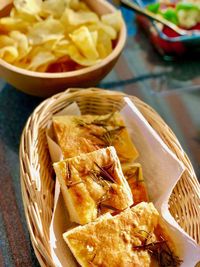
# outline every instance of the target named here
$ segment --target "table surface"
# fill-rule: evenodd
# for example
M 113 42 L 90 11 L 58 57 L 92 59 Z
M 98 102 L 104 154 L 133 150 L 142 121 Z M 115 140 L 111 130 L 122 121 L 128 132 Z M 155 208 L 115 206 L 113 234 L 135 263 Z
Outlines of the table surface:
M 126 46 L 118 62 L 113 70 L 98 86 L 102 88 L 121 91 L 138 97 L 153 107 L 163 118 L 172 129 L 174 131 L 193 164 L 197 177 L 200 177 L 200 79 L 199 71 L 200 67 L 198 60 L 185 60 L 183 58 L 177 62 L 166 62 L 154 51 L 147 38 L 135 24 L 133 12 L 123 9 L 122 11 L 127 23 L 128 35 Z M 33 251 L 29 237 L 24 214 L 20 188 L 19 161 L 18 153 L 21 133 L 27 119 L 34 109 L 42 100 L 36 97 L 30 96 L 16 90 L 0 78 L 0 183 L 0 266 L 38 267 L 39 265 Z

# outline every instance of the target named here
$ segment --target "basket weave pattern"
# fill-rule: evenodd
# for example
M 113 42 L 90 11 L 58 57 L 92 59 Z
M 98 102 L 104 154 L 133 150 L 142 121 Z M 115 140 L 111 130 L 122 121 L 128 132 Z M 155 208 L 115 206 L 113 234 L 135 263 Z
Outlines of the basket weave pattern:
M 124 106 L 123 97 L 127 95 L 119 92 L 107 91 L 99 89 L 92 88 L 87 90 L 69 89 L 63 93 L 58 94 L 46 100 L 39 105 L 28 120 L 22 135 L 20 149 L 20 161 L 21 183 L 22 194 L 26 218 L 33 247 L 41 266 L 55 266 L 51 257 L 49 243 L 49 227 L 51 221 L 54 197 L 54 191 L 55 179 L 49 154 L 45 131 L 48 123 L 54 114 L 65 107 L 76 101 L 82 113 L 99 114 L 109 113 L 119 109 Z M 200 244 L 200 186 L 196 177 L 192 166 L 176 137 L 171 130 L 156 112 L 146 104 L 134 96 L 129 96 L 130 98 L 150 124 L 156 131 L 170 149 L 182 162 L 185 166 L 186 170 L 177 184 L 172 193 L 169 202 L 170 212 L 183 229 Z

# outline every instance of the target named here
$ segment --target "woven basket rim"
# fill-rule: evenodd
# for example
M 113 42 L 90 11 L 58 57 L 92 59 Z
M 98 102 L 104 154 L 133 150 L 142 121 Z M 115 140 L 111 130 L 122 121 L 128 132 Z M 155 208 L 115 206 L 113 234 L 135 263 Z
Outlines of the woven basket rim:
M 180 157 L 184 157 L 182 161 L 186 168 L 185 178 L 182 184 L 188 183 L 192 189 L 192 193 L 199 204 L 195 211 L 197 218 L 191 218 L 191 224 L 187 228 L 187 221 L 184 225 L 185 229 L 190 235 L 193 238 L 200 243 L 200 222 L 198 222 L 198 218 L 200 215 L 200 186 L 191 163 L 173 132 L 169 127 L 153 108 L 136 97 L 128 95 L 122 92 L 116 91 L 106 90 L 98 88 L 90 88 L 86 89 L 76 88 L 70 88 L 65 91 L 52 96 L 39 104 L 28 119 L 22 134 L 19 153 L 20 163 L 20 175 L 22 195 L 23 202 L 27 224 L 35 253 L 42 267 L 43 266 L 55 266 L 49 254 L 48 250 L 42 242 L 41 237 L 36 237 L 34 234 L 34 230 L 37 224 L 30 215 L 30 211 L 29 209 L 33 202 L 33 199 L 29 199 L 29 195 L 32 189 L 29 183 L 32 177 L 31 168 L 34 168 L 32 160 L 34 156 L 30 152 L 31 147 L 36 141 L 34 135 L 38 136 L 38 129 L 34 128 L 36 123 L 41 119 L 40 116 L 45 114 L 45 110 L 51 110 L 51 106 L 54 104 L 58 106 L 61 102 L 61 104 L 70 99 L 74 99 L 79 97 L 97 94 L 99 97 L 122 98 L 127 95 L 136 105 L 139 109 L 143 109 L 149 111 L 144 115 L 154 118 L 150 123 L 156 125 L 158 119 L 161 126 L 166 127 L 166 131 L 168 135 L 164 141 L 169 148 L 168 141 L 172 139 L 173 151 L 176 154 L 180 154 Z M 177 195 L 180 189 L 177 184 L 176 185 L 178 192 L 171 193 Z M 193 229 L 191 231 L 191 225 L 194 225 Z M 45 254 L 41 251 L 46 249 Z M 165 138 L 158 133 L 162 139 Z M 43 115 L 42 119 L 45 119 Z

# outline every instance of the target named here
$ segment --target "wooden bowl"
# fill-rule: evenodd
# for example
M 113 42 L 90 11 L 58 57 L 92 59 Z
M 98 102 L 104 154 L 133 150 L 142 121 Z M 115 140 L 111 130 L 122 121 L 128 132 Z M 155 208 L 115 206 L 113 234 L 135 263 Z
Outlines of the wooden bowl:
M 78 70 L 60 73 L 43 73 L 39 72 L 31 71 L 14 66 L 0 59 L 0 77 L 4 79 L 16 88 L 28 94 L 43 97 L 47 97 L 64 90 L 65 89 L 71 87 L 81 87 L 81 88 L 93 86 L 97 84 L 101 80 L 109 73 L 115 64 L 122 51 L 125 44 L 126 38 L 126 28 L 124 20 L 118 37 L 117 43 L 111 54 L 99 63 L 93 66 L 88 67 Z M 114 12 L 115 8 L 111 4 L 104 0 L 84 0 L 97 14 L 102 15 L 108 13 Z M 8 15 L 12 4 L 5 5 L 4 3 L 0 5 L 1 10 L 0 13 L 0 17 Z M 9 0 L 6 3 L 13 2 Z

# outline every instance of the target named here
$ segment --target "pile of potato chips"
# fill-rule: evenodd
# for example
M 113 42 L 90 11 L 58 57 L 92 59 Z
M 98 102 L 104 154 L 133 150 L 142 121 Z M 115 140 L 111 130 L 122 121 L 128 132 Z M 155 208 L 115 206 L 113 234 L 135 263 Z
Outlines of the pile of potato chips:
M 84 2 L 77 0 L 14 0 L 12 9 L 9 17 L 4 17 L 0 19 L 0 58 L 16 66 L 34 71 L 45 72 L 56 72 L 69 71 L 96 64 L 111 53 L 113 48 L 113 41 L 116 40 L 122 23 L 122 18 L 119 11 L 104 15 L 100 17 L 89 8 Z

